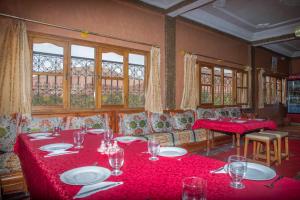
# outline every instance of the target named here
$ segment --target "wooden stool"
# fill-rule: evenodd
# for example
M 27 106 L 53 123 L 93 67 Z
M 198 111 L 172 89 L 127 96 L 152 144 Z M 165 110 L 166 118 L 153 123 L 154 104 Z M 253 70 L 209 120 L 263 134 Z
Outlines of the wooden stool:
M 257 162 L 259 162 L 258 159 L 257 145 L 261 143 L 267 144 L 266 145 L 266 154 L 264 158 L 266 159 L 266 163 L 262 162 L 268 166 L 271 166 L 271 159 L 275 162 L 278 160 L 277 155 L 278 155 L 277 150 L 278 152 L 277 140 L 276 136 L 268 134 L 254 133 L 250 133 L 252 134 L 246 134 L 245 139 L 244 153 L 244 157 L 248 158 L 247 157 L 248 145 L 250 141 L 253 141 L 253 160 Z M 274 148 L 274 159 L 271 158 L 271 146 L 270 148 L 271 142 L 273 142 Z
M 275 131 L 267 130 L 268 131 L 263 131 L 259 133 L 266 134 L 268 134 L 276 136 L 278 145 L 278 163 L 281 164 L 281 160 L 284 159 L 289 160 L 289 151 L 288 136 L 288 132 L 279 131 Z M 285 150 L 286 151 L 282 152 L 282 142 L 284 142 Z

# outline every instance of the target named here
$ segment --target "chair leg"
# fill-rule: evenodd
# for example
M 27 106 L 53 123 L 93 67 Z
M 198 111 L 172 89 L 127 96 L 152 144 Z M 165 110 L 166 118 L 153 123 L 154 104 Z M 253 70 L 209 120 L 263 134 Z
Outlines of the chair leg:
M 282 155 L 279 155 L 278 150 L 278 142 L 276 139 L 273 141 L 274 153 L 274 160 L 276 163 L 277 166 L 279 163 L 279 157 Z
M 285 148 L 286 160 L 289 160 L 289 148 L 288 137 L 285 137 Z
M 266 144 L 266 149 L 267 147 L 266 153 L 267 161 L 267 165 L 270 166 L 270 141 L 267 141 Z
M 277 142 L 278 148 L 278 154 L 277 152 L 278 158 L 278 164 L 281 164 L 281 141 L 282 143 L 281 138 L 278 138 Z
M 255 141 L 253 141 L 253 160 L 256 160 L 257 158 L 257 151 L 256 150 L 257 146 L 257 142 Z
M 244 151 L 244 157 L 247 158 L 248 144 L 249 141 L 248 138 L 245 138 Z

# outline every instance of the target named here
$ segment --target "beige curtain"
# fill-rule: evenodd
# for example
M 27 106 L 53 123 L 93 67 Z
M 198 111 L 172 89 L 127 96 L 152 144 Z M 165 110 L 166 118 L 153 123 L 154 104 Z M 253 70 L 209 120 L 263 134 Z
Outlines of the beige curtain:
M 246 100 L 248 103 L 249 104 L 245 107 L 250 108 L 251 108 L 252 102 L 252 75 L 251 70 L 253 69 L 249 66 L 247 66 L 245 67 L 245 71 L 246 71 L 248 75 L 247 77 L 248 83 L 247 82 L 248 89 L 247 93 L 242 94 L 245 96 L 243 97 L 241 98 L 245 98 L 248 100 Z
M 145 110 L 152 112 L 161 113 L 163 112 L 161 97 L 160 75 L 160 49 L 152 46 L 151 51 L 150 71 L 147 88 L 145 94 Z
M 0 41 L 0 109 L 0 115 L 10 114 L 18 112 L 31 114 L 31 72 L 30 57 L 28 41 L 25 23 L 20 21 L 9 21 L 10 24 L 5 28 L 7 30 L 1 31 L 1 35 L 2 41 Z
M 286 95 L 286 90 L 287 84 L 286 86 L 287 82 L 286 79 L 282 79 L 282 104 L 285 105 L 286 105 L 287 101 L 286 103 L 286 99 L 287 93 Z
M 265 70 L 261 68 L 260 70 L 259 68 L 258 77 L 258 107 L 259 109 L 264 108 L 264 97 L 265 99 L 264 90 L 264 82 L 263 78 L 264 79 L 263 75 L 265 71 Z
M 196 109 L 199 102 L 199 80 L 197 72 L 197 67 L 196 63 L 197 59 L 197 56 L 186 53 L 184 57 L 184 86 L 182 99 L 181 104 L 181 109 L 187 110 L 188 109 Z

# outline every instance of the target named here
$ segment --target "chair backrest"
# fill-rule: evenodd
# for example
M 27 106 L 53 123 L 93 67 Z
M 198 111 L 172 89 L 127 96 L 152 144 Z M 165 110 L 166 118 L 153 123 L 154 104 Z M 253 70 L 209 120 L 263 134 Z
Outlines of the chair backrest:
M 105 129 L 109 128 L 109 118 L 108 114 L 96 114 L 98 115 L 86 116 L 72 117 L 72 116 L 67 118 L 67 122 L 66 129 L 79 129 L 81 125 L 82 124 L 84 123 L 87 127 L 88 128 L 101 129 Z
M 6 152 L 12 152 L 18 132 L 18 128 L 20 116 L 19 114 L 15 114 L 11 115 L 1 115 L 0 118 L 0 150 Z
M 29 115 L 23 115 L 21 121 L 21 130 L 23 133 L 40 132 L 45 132 L 52 131 L 55 126 L 60 126 L 64 131 L 65 127 L 65 121 L 64 117 L 32 117 Z
M 125 113 L 119 113 L 119 131 L 121 134 L 128 135 L 146 135 L 150 133 L 151 133 L 151 129 L 149 127 L 149 123 L 148 118 L 146 112 L 141 112 L 137 113 L 133 113 L 129 114 Z

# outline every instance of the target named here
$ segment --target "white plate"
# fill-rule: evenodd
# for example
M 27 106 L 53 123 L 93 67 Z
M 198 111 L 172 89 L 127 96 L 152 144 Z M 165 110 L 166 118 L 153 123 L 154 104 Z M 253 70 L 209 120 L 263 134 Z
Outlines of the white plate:
M 253 120 L 260 121 L 265 121 L 265 119 L 261 119 L 257 118 Z
M 242 120 L 233 120 L 233 122 L 238 123 L 246 123 L 248 121 Z
M 218 120 L 218 118 L 206 118 L 209 120 Z
M 186 154 L 187 154 L 187 150 L 183 149 L 184 148 L 174 147 L 161 147 L 160 149 L 159 156 L 168 157 L 173 157 L 182 156 Z
M 122 143 L 129 143 L 133 142 L 137 140 L 141 140 L 141 138 L 132 136 L 123 136 L 119 137 L 116 137 L 115 140 Z
M 91 130 L 86 131 L 93 134 L 101 134 L 107 131 L 104 129 L 89 129 Z
M 73 147 L 73 144 L 65 143 L 53 143 L 55 144 L 50 144 L 42 146 L 39 148 L 40 150 L 49 152 L 58 151 L 63 151 L 69 149 Z
M 276 176 L 276 172 L 272 169 L 263 165 L 255 163 L 247 163 L 247 170 L 246 174 L 245 179 L 251 180 L 255 180 L 259 181 L 264 180 L 268 180 L 272 179 Z M 228 163 L 224 167 L 225 171 L 227 172 Z
M 40 132 L 38 133 L 34 133 L 28 134 L 29 137 L 36 138 L 42 138 L 47 137 L 52 135 L 52 133 Z
M 88 185 L 101 182 L 107 179 L 111 175 L 111 171 L 109 169 L 101 167 L 95 166 L 85 166 L 87 167 L 82 167 L 69 170 L 60 175 L 60 180 L 64 183 L 72 185 Z

